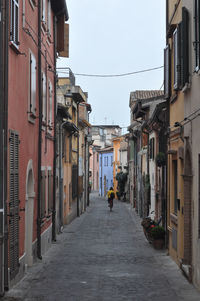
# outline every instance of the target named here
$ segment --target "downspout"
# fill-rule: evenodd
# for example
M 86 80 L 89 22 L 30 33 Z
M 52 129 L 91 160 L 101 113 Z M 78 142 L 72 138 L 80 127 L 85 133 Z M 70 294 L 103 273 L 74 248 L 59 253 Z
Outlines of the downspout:
M 54 150 L 53 169 L 53 199 L 52 218 L 52 240 L 55 241 L 56 241 L 56 168 L 57 148 L 57 137 L 56 133 L 57 119 L 57 98 L 56 83 L 57 79 L 56 70 L 56 20 L 57 20 L 56 16 L 54 16 L 53 22 L 53 26 L 54 46 L 54 66 L 55 70 L 54 77 Z
M 0 51 L 0 100 L 1 98 L 0 105 L 0 255 L 1 253 L 0 260 L 0 296 L 4 296 L 4 273 L 6 272 L 7 266 L 4 270 L 4 262 L 7 264 L 4 257 L 5 239 L 6 233 L 5 235 L 4 225 L 6 221 L 5 215 L 7 217 L 6 210 L 6 201 L 5 186 L 7 181 L 6 174 L 5 164 L 7 156 L 6 149 L 5 129 L 7 125 L 7 109 L 6 111 L 7 104 L 7 100 L 6 89 L 7 85 L 6 78 L 6 66 L 3 59 L 7 58 L 6 45 L 6 41 L 7 33 L 6 29 L 7 21 L 5 25 L 4 24 L 5 17 L 3 13 L 3 8 L 5 4 L 2 0 L 0 0 L 0 11 L 1 15 L 0 30 L 0 40 L 1 44 Z
M 85 164 L 85 173 L 84 182 L 85 182 L 84 184 L 85 188 L 85 192 L 84 197 L 85 195 L 84 205 L 84 209 L 86 212 L 87 202 L 86 198 L 87 196 L 87 178 L 86 180 L 87 174 L 87 156 L 86 152 L 87 146 L 87 137 L 85 134 L 85 154 L 84 158 Z
M 38 177 L 37 181 L 38 187 L 38 192 L 37 213 L 37 257 L 42 260 L 41 251 L 41 160 L 42 134 L 42 89 L 41 82 L 42 84 L 41 64 L 41 0 L 39 0 L 38 3 L 38 86 L 39 106 L 39 116 L 38 137 Z
M 3 193 L 4 200 L 3 198 L 4 206 L 4 217 L 7 217 L 7 167 L 8 169 L 7 162 L 7 156 L 8 158 L 7 149 L 7 143 L 8 121 L 8 51 L 9 29 L 9 1 L 5 0 L 4 0 L 3 5 L 4 9 L 5 15 L 3 15 L 4 23 L 4 40 L 5 42 L 4 47 L 4 51 L 5 51 L 3 56 L 4 58 L 4 151 L 3 149 L 4 155 L 4 195 Z M 4 272 L 4 286 L 7 290 L 9 285 L 8 280 L 8 227 L 7 218 L 4 218 Z
M 77 133 L 77 217 L 81 216 L 80 215 L 79 204 L 79 133 Z M 79 103 L 77 103 L 77 126 L 79 122 Z

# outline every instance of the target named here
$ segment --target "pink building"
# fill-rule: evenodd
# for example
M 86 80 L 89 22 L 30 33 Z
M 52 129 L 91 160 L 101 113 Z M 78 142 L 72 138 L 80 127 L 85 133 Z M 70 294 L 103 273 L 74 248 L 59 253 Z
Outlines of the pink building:
M 26 266 L 31 266 L 36 257 L 42 259 L 42 255 L 47 251 L 51 244 L 55 218 L 55 143 L 55 125 L 56 95 L 55 91 L 56 83 L 56 58 L 57 52 L 64 51 L 64 35 L 66 28 L 65 21 L 68 17 L 67 7 L 64 0 L 31 0 L 27 1 L 11 0 L 5 2 L 4 6 L 9 18 L 7 24 L 7 48 L 6 58 L 8 62 L 7 73 L 7 107 L 7 130 L 5 134 L 7 138 L 7 195 L 5 199 L 5 218 L 4 222 L 5 234 L 4 253 L 0 252 L 0 260 L 4 267 L 3 287 L 9 288 L 10 284 L 15 283 L 23 276 Z

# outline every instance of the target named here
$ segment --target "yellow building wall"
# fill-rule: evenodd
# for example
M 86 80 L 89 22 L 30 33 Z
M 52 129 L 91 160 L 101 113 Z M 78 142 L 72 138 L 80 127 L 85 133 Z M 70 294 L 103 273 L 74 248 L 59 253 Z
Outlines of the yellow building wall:
M 113 164 L 113 187 L 115 195 L 116 195 L 117 190 L 117 186 L 118 184 L 116 178 L 116 173 L 120 172 L 120 169 L 117 167 L 120 166 L 120 162 L 119 159 L 120 161 L 119 154 L 120 144 L 123 139 L 123 137 L 119 137 L 113 140 L 113 149 L 114 153 Z

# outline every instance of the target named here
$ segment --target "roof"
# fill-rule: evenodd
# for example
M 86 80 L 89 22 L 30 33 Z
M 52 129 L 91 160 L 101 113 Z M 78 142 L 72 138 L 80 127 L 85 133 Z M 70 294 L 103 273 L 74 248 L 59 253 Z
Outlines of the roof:
M 122 128 L 118 125 L 92 125 L 92 127 L 106 128 Z
M 145 100 L 154 98 L 158 98 L 164 96 L 164 91 L 162 90 L 137 90 L 135 91 L 130 93 L 130 99 L 129 106 L 131 106 L 132 102 L 139 100 Z
M 57 16 L 61 15 L 65 15 L 65 20 L 66 22 L 69 18 L 66 2 L 65 0 L 51 0 L 51 3 L 52 9 L 56 15 Z
M 97 152 L 101 152 L 99 153 L 103 152 L 108 153 L 109 152 L 113 152 L 113 147 L 108 147 L 101 149 Z

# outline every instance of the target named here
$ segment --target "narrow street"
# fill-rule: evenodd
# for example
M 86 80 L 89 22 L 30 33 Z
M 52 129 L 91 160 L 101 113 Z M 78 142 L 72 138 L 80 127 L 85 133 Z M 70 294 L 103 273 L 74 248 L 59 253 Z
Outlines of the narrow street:
M 46 254 L 41 262 L 35 263 L 33 267 L 28 270 L 25 278 L 6 294 L 3 300 L 24 300 L 29 301 L 34 300 L 77 301 L 106 301 L 110 300 L 125 301 L 134 300 L 141 301 L 145 300 L 164 301 L 189 301 L 200 300 L 200 294 L 185 278 L 177 266 L 166 253 L 166 250 L 160 251 L 154 250 L 150 244 L 146 241 L 140 223 L 140 219 L 129 205 L 115 200 L 114 205 L 113 212 L 110 213 L 105 199 L 97 197 L 97 194 L 91 194 L 90 198 L 91 203 L 86 213 L 77 218 L 69 225 L 65 227 L 62 234 L 58 236 L 57 241 Z

